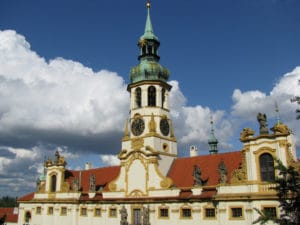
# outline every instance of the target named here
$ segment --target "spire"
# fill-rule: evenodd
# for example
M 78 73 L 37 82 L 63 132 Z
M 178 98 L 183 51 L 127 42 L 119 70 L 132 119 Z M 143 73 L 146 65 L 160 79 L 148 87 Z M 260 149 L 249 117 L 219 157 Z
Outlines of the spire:
M 208 141 L 209 146 L 209 150 L 210 154 L 216 154 L 218 153 L 218 149 L 217 147 L 218 141 L 214 134 L 213 123 L 213 119 L 211 115 L 211 120 L 210 122 L 211 126 L 211 130 L 210 135 Z
M 279 109 L 276 99 L 275 102 L 275 109 L 277 120 L 276 124 L 279 125 L 281 123 L 280 118 Z
M 158 39 L 154 34 L 152 25 L 150 17 L 150 11 L 151 5 L 149 0 L 148 0 L 146 5 L 147 9 L 147 16 L 145 28 L 144 34 L 141 37 L 141 39 L 153 39 L 158 41 Z
M 160 56 L 158 55 L 158 51 L 160 44 L 159 40 L 154 34 L 152 25 L 150 17 L 150 1 L 148 0 L 147 3 L 147 16 L 145 28 L 144 33 L 140 38 L 138 42 L 139 52 L 138 60 L 140 62 L 138 66 L 132 67 L 130 73 L 130 77 L 131 83 L 135 83 L 141 81 L 149 80 L 153 81 L 154 80 L 161 81 L 167 83 L 170 74 L 168 69 L 159 64 Z

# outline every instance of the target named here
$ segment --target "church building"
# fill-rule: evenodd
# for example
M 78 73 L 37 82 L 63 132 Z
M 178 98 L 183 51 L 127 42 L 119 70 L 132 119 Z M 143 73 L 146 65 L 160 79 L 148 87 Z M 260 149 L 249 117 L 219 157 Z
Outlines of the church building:
M 241 132 L 240 140 L 243 144 L 241 151 L 218 153 L 218 141 L 214 135 L 213 124 L 211 132 L 208 136 L 209 150 L 206 155 L 198 155 L 196 146 L 190 147 L 190 157 L 182 158 L 178 157 L 177 142 L 170 115 L 169 94 L 172 87 L 168 82 L 170 74 L 168 69 L 160 65 L 158 51 L 160 44 L 158 37 L 154 34 L 150 16 L 150 4 L 148 1 L 146 24 L 144 33 L 138 41 L 139 54 L 138 58 L 139 64 L 130 70 L 130 82 L 127 89 L 130 94 L 130 115 L 125 127 L 120 151 L 118 155 L 121 165 L 101 168 L 91 168 L 88 163 L 83 171 L 66 169 L 67 161 L 58 151 L 44 163 L 44 172 L 38 179 L 36 190 L 18 199 L 19 203 L 19 215 L 18 224 L 43 225 L 94 225 L 98 224 L 109 225 L 193 225 L 197 224 L 210 225 L 228 225 L 251 224 L 259 216 L 254 208 L 267 210 L 272 216 L 279 217 L 280 213 L 276 192 L 271 188 L 275 186 L 274 180 L 278 173 L 275 169 L 276 163 L 273 158 L 280 159 L 284 165 L 298 166 L 295 146 L 291 130 L 284 124 L 279 119 L 270 131 L 267 127 L 265 115 L 260 113 L 257 117 L 260 127 L 260 132 L 256 135 L 252 129 L 246 128 Z

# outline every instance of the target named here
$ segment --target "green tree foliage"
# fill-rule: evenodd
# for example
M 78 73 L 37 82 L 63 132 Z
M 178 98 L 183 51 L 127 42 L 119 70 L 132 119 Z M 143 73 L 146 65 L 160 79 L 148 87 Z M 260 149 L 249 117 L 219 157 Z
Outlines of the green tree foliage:
M 18 205 L 16 199 L 17 198 L 6 196 L 5 196 L 1 198 L 0 201 L 0 207 L 17 207 Z
M 300 225 L 300 177 L 299 168 L 295 168 L 291 166 L 287 167 L 284 166 L 281 161 L 276 159 L 277 164 L 276 168 L 279 172 L 279 176 L 277 177 L 275 181 L 277 185 L 275 189 L 277 193 L 279 203 L 280 213 L 280 218 L 272 218 L 266 211 L 262 211 L 255 209 L 258 213 L 260 217 L 252 224 L 258 223 L 262 225 L 266 224 L 268 221 L 272 221 L 278 224 L 283 225 Z
M 5 223 L 7 215 L 6 217 L 6 214 L 4 214 L 0 219 L 0 225 L 3 225 Z

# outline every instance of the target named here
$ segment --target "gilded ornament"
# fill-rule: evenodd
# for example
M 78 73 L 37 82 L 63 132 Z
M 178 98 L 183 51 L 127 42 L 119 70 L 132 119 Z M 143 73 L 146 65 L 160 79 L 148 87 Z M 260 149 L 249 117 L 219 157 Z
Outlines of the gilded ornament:
M 172 180 L 170 178 L 166 177 L 165 176 L 165 180 L 164 178 L 160 183 L 160 186 L 165 189 L 169 188 L 169 186 L 170 188 L 172 184 Z
M 151 118 L 148 125 L 149 127 L 149 132 L 152 133 L 156 133 L 156 125 L 154 117 L 154 115 L 152 112 L 151 117 Z
M 111 184 L 110 182 L 108 187 L 110 191 L 116 191 L 117 189 L 117 185 L 115 183 L 111 182 Z
M 140 148 L 144 147 L 144 139 L 140 138 L 135 138 L 131 140 L 131 145 L 132 149 L 137 150 L 142 149 Z
M 124 133 L 124 135 L 122 141 L 125 141 L 129 140 L 129 133 L 128 124 L 128 120 L 126 120 L 125 128 Z
M 69 192 L 70 188 L 70 186 L 68 182 L 63 182 L 62 186 L 61 189 L 62 187 L 62 192 Z
M 246 165 L 245 154 L 243 154 L 243 157 L 242 162 L 238 169 L 234 170 L 231 174 L 231 178 L 230 183 L 233 184 L 239 184 L 244 183 L 247 179 L 247 170 Z
M 255 133 L 255 131 L 250 128 L 244 128 L 242 132 L 240 134 L 240 139 L 242 142 L 247 141 L 251 138 L 252 138 Z
M 279 123 L 275 124 L 273 128 L 270 129 L 276 134 L 287 134 L 285 135 L 291 134 L 291 130 L 288 127 L 288 126 L 282 123 Z

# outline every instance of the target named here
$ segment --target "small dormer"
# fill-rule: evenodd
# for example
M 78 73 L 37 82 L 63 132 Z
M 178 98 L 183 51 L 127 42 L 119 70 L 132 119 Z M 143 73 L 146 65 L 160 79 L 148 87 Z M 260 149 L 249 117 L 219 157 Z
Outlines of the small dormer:
M 61 192 L 65 190 L 65 181 L 64 183 L 65 177 L 65 167 L 67 164 L 63 156 L 60 155 L 58 151 L 56 151 L 54 160 L 48 159 L 45 163 L 46 173 L 45 192 L 50 193 L 52 193 Z
M 249 128 L 245 128 L 241 133 L 240 140 L 244 143 L 244 147 L 243 151 L 245 154 L 247 164 L 247 168 L 248 180 L 255 183 L 262 185 L 275 181 L 275 177 L 278 175 L 275 169 L 276 165 L 275 159 L 279 160 L 286 166 L 292 165 L 297 161 L 295 152 L 296 151 L 293 139 L 293 135 L 290 129 L 286 125 L 279 121 L 269 130 L 268 128 L 267 117 L 265 114 L 259 113 L 257 117 L 259 124 L 259 134 L 255 137 L 255 131 Z

